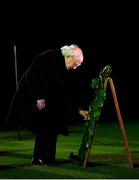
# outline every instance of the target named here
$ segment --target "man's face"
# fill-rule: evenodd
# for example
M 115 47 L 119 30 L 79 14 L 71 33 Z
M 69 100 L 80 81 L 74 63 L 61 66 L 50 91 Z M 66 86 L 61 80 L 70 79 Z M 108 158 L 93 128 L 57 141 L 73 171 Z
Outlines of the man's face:
M 73 56 L 71 57 L 67 57 L 65 63 L 66 61 L 66 66 L 68 70 L 71 69 L 75 69 L 80 66 L 83 60 L 80 59 L 80 57 L 75 56 L 77 57 Z
M 80 54 L 76 54 L 78 55 L 72 57 L 74 62 L 74 66 L 73 69 L 75 69 L 81 65 L 83 61 L 83 54 L 81 52 Z

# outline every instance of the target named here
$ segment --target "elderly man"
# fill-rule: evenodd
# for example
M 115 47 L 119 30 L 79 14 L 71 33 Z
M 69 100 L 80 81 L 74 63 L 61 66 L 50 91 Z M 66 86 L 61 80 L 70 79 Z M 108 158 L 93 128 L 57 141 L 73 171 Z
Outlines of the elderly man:
M 16 124 L 28 129 L 32 131 L 35 135 L 35 142 L 33 156 L 32 164 L 42 165 L 43 164 L 50 164 L 55 162 L 56 150 L 57 135 L 59 134 L 68 135 L 68 121 L 71 117 L 72 119 L 70 105 L 66 99 L 65 83 L 67 70 L 75 69 L 82 64 L 84 58 L 82 50 L 78 46 L 73 44 L 69 46 L 64 46 L 58 49 L 51 49 L 44 52 L 38 55 L 34 60 L 31 65 L 20 80 L 19 87 L 12 102 L 10 110 L 9 117 L 10 117 L 12 113 L 12 119 L 16 120 Z M 86 119 L 88 112 L 80 109 L 79 113 Z

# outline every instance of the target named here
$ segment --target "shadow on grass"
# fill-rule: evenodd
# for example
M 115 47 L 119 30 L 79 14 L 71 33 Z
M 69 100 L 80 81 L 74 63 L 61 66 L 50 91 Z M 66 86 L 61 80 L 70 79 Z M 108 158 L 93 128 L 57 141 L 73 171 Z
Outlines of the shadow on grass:
M 10 151 L 0 151 L 0 156 L 8 156 L 17 158 L 30 159 L 31 157 L 31 155 L 27 154 L 18 153 Z M 25 150 L 24 149 L 24 151 L 25 151 Z
M 11 178 L 18 179 L 22 178 L 27 179 L 41 179 L 39 178 L 44 179 L 58 179 L 56 178 L 61 179 L 71 179 L 74 177 L 71 175 L 66 174 L 63 172 L 58 172 L 53 169 L 53 171 L 51 172 L 47 171 L 47 167 L 45 165 L 46 171 L 43 171 L 43 170 L 39 168 L 35 169 L 26 169 L 24 168 L 20 169 L 16 169 L 9 174 L 10 173 L 1 173 L 0 178 L 4 178 L 6 179 L 8 178 L 13 179 Z
M 71 178 L 69 179 L 78 178 L 104 178 L 102 177 L 109 178 L 135 178 L 139 177 L 139 175 L 138 171 L 134 168 L 129 168 L 128 165 L 122 164 L 100 163 L 95 160 L 93 161 L 95 162 L 89 162 L 86 168 L 83 168 L 82 164 L 79 164 L 79 162 L 72 162 L 66 159 L 57 159 L 56 163 L 52 165 L 46 166 L 48 165 L 40 166 L 36 166 L 38 165 L 33 166 L 29 163 L 25 163 L 19 164 L 18 163 L 9 165 L 0 165 L 0 178 L 36 178 L 34 179 L 39 178 L 57 178 L 67 178 L 65 179 Z M 136 168 L 138 168 L 138 163 L 137 166 Z
M 7 165 L 0 165 L 0 171 L 13 169 L 17 168 L 30 167 L 33 165 L 30 163 L 17 164 L 19 163 L 15 164 Z
M 133 168 L 139 168 L 139 164 L 135 163 L 133 163 Z
M 14 168 L 14 167 L 7 165 L 0 165 L 0 171 L 6 170 Z
M 91 162 L 92 161 L 88 162 L 86 166 L 89 167 L 94 167 L 103 166 L 107 166 L 109 165 L 105 163 Z M 82 166 L 83 166 L 83 163 L 78 164 Z

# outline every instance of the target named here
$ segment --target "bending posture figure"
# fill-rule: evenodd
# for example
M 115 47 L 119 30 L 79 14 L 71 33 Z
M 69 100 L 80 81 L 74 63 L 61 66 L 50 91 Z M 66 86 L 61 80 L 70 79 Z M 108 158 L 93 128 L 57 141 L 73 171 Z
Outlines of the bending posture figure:
M 35 135 L 35 142 L 33 156 L 32 164 L 50 164 L 55 162 L 56 150 L 57 135 L 59 134 L 68 135 L 68 120 L 72 117 L 71 112 L 70 105 L 66 99 L 65 85 L 67 70 L 75 69 L 82 64 L 84 58 L 82 50 L 78 46 L 73 44 L 69 46 L 64 46 L 58 49 L 51 49 L 44 52 L 38 55 L 34 60 L 31 65 L 25 73 L 21 79 L 19 85 L 18 89 L 12 102 L 8 116 L 8 122 L 14 123 L 10 119 L 14 120 L 17 126 L 21 126 L 32 131 Z M 88 112 L 81 109 L 81 114 L 86 120 Z

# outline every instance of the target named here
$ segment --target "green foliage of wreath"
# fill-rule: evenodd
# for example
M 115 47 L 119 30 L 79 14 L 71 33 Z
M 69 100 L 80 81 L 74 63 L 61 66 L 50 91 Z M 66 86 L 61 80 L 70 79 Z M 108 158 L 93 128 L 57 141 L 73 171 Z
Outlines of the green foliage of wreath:
M 91 85 L 92 89 L 94 89 L 95 94 L 94 98 L 95 97 L 92 101 L 89 106 L 89 115 L 87 120 L 84 126 L 83 132 L 83 136 L 81 144 L 78 152 L 78 156 L 79 160 L 83 161 L 85 157 L 86 151 L 87 153 L 88 148 L 90 149 L 92 145 L 92 139 L 95 129 L 96 126 L 98 122 L 100 116 L 101 110 L 103 103 L 106 98 L 106 94 L 104 86 L 104 83 L 107 78 L 110 77 L 112 71 L 112 67 L 108 65 L 101 70 L 98 76 L 91 81 Z

